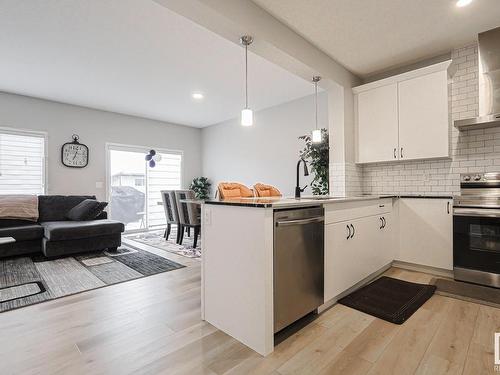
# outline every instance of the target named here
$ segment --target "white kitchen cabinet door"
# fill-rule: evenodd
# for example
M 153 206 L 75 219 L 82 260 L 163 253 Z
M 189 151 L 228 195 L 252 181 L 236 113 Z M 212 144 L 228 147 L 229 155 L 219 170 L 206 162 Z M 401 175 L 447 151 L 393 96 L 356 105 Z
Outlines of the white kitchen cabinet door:
M 380 236 L 380 240 L 378 241 L 379 251 L 380 252 L 379 265 L 378 269 L 382 268 L 393 261 L 395 257 L 396 243 L 396 239 L 397 229 L 393 217 L 392 213 L 387 213 L 380 216 L 383 220 L 383 227 L 379 229 Z M 377 225 L 381 223 L 378 222 Z
M 325 303 L 359 282 L 385 265 L 387 256 L 384 252 L 385 247 L 382 246 L 383 236 L 383 232 L 380 228 L 381 224 L 380 216 L 371 216 L 349 221 L 326 225 L 325 230 Z
M 449 270 L 453 269 L 453 253 L 452 244 L 453 232 L 452 200 L 444 199 L 404 198 L 399 200 L 399 250 L 396 259 L 401 261 Z
M 359 259 L 360 257 L 355 248 L 355 243 L 350 237 L 351 232 L 349 226 L 351 222 L 341 222 L 335 224 L 325 225 L 325 253 L 324 292 L 324 301 L 327 302 L 351 286 L 355 279 L 355 275 L 357 272 L 355 259 Z
M 361 163 L 397 160 L 398 140 L 398 88 L 396 83 L 364 91 L 357 94 L 357 162 Z
M 443 157 L 449 157 L 449 121 L 448 110 L 448 76 L 446 70 L 437 72 L 399 82 L 399 159 L 404 160 Z

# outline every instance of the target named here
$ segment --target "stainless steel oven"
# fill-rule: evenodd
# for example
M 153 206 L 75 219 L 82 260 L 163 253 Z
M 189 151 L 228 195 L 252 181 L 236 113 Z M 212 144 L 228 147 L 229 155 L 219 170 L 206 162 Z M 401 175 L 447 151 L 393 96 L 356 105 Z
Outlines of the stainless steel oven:
M 453 251 L 454 279 L 500 288 L 500 173 L 483 173 L 473 175 L 461 174 L 461 196 L 455 197 L 454 204 L 453 231 Z

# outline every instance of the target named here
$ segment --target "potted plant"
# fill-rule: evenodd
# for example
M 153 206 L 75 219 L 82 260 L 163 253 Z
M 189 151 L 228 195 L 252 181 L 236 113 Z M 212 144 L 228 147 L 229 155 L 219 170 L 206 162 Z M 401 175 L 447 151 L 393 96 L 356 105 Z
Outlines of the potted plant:
M 329 137 L 327 129 L 321 128 L 322 142 L 318 143 L 313 143 L 310 135 L 305 135 L 298 138 L 305 141 L 305 145 L 304 149 L 300 151 L 300 156 L 307 161 L 314 176 L 311 185 L 313 195 L 329 195 Z
M 193 190 L 197 199 L 208 199 L 210 196 L 210 188 L 211 184 L 208 178 L 204 177 L 197 177 L 192 180 L 192 181 L 190 185 L 190 189 Z

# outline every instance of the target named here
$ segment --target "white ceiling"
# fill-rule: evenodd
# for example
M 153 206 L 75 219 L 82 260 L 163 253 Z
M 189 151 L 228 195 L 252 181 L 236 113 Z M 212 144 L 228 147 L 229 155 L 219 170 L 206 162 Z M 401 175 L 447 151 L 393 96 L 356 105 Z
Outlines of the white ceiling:
M 362 76 L 366 76 L 377 72 L 448 52 L 455 47 L 460 47 L 476 39 L 477 33 L 500 26 L 500 0 L 474 0 L 469 6 L 461 8 L 456 7 L 456 0 L 273 0 L 252 0 L 257 4 L 307 39 L 354 73 Z
M 228 41 L 150 0 L 0 0 L 0 90 L 94 108 L 198 127 L 206 126 L 237 117 L 244 103 L 243 73 L 244 51 L 238 44 Z M 256 110 L 269 107 L 311 94 L 314 90 L 311 84 L 254 54 L 249 53 L 249 83 L 250 107 Z M 193 90 L 205 94 L 204 101 L 196 102 L 190 97 Z

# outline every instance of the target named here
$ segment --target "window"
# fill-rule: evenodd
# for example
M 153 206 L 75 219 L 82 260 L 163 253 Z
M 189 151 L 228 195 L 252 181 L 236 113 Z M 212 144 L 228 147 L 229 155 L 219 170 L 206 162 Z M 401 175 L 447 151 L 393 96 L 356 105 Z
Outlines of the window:
M 0 128 L 0 194 L 43 194 L 45 191 L 45 148 L 46 138 L 45 134 L 25 131 L 18 131 Z

